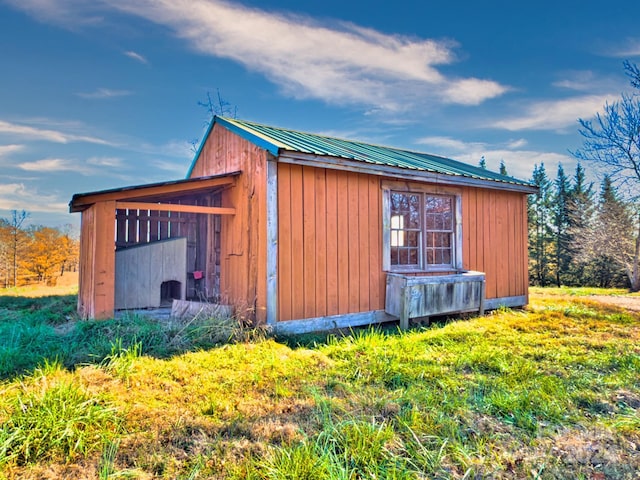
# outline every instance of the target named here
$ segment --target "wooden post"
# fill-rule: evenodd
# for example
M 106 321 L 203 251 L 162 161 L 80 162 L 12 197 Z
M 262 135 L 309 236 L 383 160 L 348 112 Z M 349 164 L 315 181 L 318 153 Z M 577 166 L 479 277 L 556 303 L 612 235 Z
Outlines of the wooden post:
M 479 310 L 479 315 L 483 317 L 485 310 L 485 285 L 486 281 L 483 276 L 483 279 L 481 283 L 480 299 Z
M 95 238 L 92 259 L 82 259 L 86 261 L 93 261 L 93 288 L 94 292 L 93 307 L 89 311 L 89 317 L 97 319 L 113 318 L 114 312 L 115 290 L 115 216 L 116 212 L 115 201 L 107 201 L 95 203 L 95 222 L 94 226 Z
M 406 286 L 402 288 L 402 304 L 400 318 L 400 330 L 407 330 L 409 326 L 409 318 L 411 307 L 411 292 L 412 288 L 410 286 Z

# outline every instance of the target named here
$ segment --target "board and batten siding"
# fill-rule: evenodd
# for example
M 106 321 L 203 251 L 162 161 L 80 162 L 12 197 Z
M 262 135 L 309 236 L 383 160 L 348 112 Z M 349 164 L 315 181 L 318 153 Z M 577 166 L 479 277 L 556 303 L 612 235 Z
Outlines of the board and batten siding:
M 379 177 L 364 174 L 289 164 L 279 163 L 277 171 L 278 223 L 278 261 L 277 268 L 278 290 L 278 321 L 320 317 L 384 309 L 385 276 L 381 270 L 382 237 L 381 194 Z
M 278 321 L 314 318 L 384 309 L 385 299 L 386 273 L 382 270 L 382 200 L 381 177 L 367 174 L 280 163 L 277 172 L 278 212 Z M 486 298 L 526 297 L 528 285 L 527 254 L 526 195 L 517 192 L 471 187 L 460 187 L 462 203 L 462 264 L 464 269 L 486 272 Z
M 463 218 L 462 249 L 464 269 L 486 272 L 486 295 L 487 299 L 528 296 L 528 249 L 527 226 L 527 197 L 523 193 L 500 190 L 465 187 L 462 194 L 462 214 Z
M 210 240 L 207 249 L 207 284 L 213 281 L 215 269 L 215 256 L 220 254 L 220 286 L 221 302 L 236 305 L 236 315 L 254 318 L 262 324 L 266 319 L 267 261 L 267 206 L 266 201 L 268 152 L 235 134 L 220 125 L 216 124 L 203 147 L 190 175 L 191 178 L 241 171 L 235 187 L 223 190 L 221 196 L 222 207 L 235 207 L 235 215 L 221 215 L 220 236 L 220 250 L 218 253 Z M 208 231 L 207 238 L 213 239 L 213 218 L 208 221 Z

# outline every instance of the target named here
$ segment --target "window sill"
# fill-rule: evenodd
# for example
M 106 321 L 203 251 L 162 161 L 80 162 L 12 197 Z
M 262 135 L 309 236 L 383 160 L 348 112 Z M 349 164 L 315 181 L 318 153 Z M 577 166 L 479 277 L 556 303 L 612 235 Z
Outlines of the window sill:
M 385 271 L 386 273 L 409 274 L 446 274 L 461 273 L 465 272 L 465 270 L 452 267 L 444 267 L 440 268 L 422 269 L 398 268 L 393 268 Z

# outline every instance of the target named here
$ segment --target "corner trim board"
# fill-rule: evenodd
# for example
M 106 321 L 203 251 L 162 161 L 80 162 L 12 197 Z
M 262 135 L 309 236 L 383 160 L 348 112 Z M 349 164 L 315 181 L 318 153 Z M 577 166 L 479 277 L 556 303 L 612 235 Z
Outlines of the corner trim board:
M 267 159 L 267 197 L 266 201 L 267 217 L 266 221 L 267 225 L 267 261 L 266 314 L 266 319 L 267 325 L 274 325 L 277 321 L 277 312 L 278 280 L 277 276 L 278 254 L 278 206 L 277 163 L 275 160 Z

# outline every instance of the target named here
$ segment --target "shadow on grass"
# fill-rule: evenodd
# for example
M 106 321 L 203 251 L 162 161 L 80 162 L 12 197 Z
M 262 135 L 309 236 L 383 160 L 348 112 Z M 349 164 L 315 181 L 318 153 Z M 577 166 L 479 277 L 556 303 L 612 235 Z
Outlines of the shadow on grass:
M 77 295 L 61 295 L 45 297 L 0 296 L 0 380 L 12 379 L 29 373 L 47 361 L 57 361 L 71 370 L 80 365 L 99 363 L 115 353 L 140 345 L 141 354 L 158 358 L 167 358 L 187 352 L 212 348 L 232 341 L 247 339 L 241 335 L 246 333 L 233 328 L 238 325 L 234 320 L 215 319 L 203 319 L 194 321 L 160 320 L 142 315 L 132 315 L 103 320 L 80 320 L 76 313 Z

